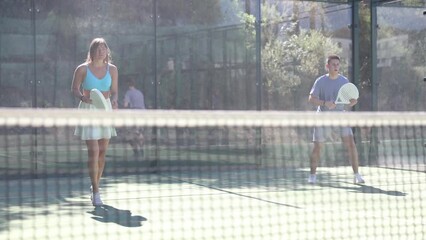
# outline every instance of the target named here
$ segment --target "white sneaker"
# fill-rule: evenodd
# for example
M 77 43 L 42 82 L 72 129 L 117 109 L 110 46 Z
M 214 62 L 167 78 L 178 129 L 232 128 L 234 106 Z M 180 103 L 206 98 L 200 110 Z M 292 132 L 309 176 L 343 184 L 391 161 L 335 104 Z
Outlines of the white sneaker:
M 317 180 L 316 178 L 316 174 L 310 174 L 309 178 L 308 179 L 308 183 L 313 184 L 315 184 Z
M 93 186 L 90 186 L 90 192 L 93 193 Z M 99 192 L 102 188 L 99 187 Z
M 357 184 L 361 184 L 365 183 L 365 181 L 362 176 L 358 173 L 357 172 L 354 176 L 354 183 Z
M 103 205 L 103 201 L 101 199 L 99 191 L 98 193 L 95 193 L 91 194 L 91 198 L 93 206 L 101 206 Z

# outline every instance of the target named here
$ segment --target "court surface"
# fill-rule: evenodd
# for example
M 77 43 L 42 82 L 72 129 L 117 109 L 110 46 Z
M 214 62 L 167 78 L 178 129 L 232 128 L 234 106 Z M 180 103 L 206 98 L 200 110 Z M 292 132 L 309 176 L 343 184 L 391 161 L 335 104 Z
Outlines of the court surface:
M 426 195 L 425 172 L 367 167 L 360 168 L 367 182 L 364 186 L 352 184 L 351 167 L 319 168 L 318 170 L 318 184 L 310 185 L 305 182 L 309 170 L 305 168 L 296 169 L 271 168 L 220 170 L 216 169 L 195 171 L 165 172 L 154 174 L 126 175 L 110 175 L 106 172 L 101 191 L 106 206 L 94 208 L 89 201 L 89 178 L 85 176 L 75 177 L 50 177 L 38 179 L 30 179 L 0 180 L 0 239 L 197 239 L 426 239 Z

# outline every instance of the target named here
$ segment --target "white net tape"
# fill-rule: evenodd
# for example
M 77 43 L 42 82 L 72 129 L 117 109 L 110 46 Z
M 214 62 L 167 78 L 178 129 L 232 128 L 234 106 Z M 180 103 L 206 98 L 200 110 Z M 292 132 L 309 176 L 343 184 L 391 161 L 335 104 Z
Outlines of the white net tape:
M 249 127 L 260 127 L 264 126 L 275 127 L 287 127 L 299 126 L 303 127 L 327 125 L 340 126 L 351 126 L 355 127 L 360 126 L 368 127 L 381 126 L 402 126 L 406 125 L 415 126 L 426 126 L 426 112 L 329 112 L 319 114 L 313 111 L 300 112 L 274 111 L 206 111 L 172 110 L 146 110 L 142 111 L 128 110 L 118 110 L 107 112 L 70 109 L 23 109 L 2 108 L 0 111 L 0 126 L 7 126 L 57 127 L 66 126 L 74 126 L 78 125 L 83 126 L 91 125 L 112 126 L 144 126 L 151 127 L 155 126 L 162 127 L 200 127 L 219 126 L 230 127 L 234 126 Z

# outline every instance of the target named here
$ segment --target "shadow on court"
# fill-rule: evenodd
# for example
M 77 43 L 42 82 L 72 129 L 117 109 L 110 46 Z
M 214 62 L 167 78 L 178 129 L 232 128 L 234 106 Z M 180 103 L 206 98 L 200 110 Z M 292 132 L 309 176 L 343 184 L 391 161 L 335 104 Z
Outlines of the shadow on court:
M 356 185 L 353 187 L 336 185 L 332 184 L 319 184 L 319 186 L 324 187 L 328 187 L 347 190 L 354 192 L 369 194 L 382 194 L 392 196 L 406 196 L 407 194 L 403 192 L 399 191 L 394 191 L 384 190 L 376 187 L 365 185 Z
M 392 191 L 382 190 L 382 189 L 371 186 L 367 186 L 363 185 L 360 188 L 356 189 L 356 190 L 363 193 L 378 194 L 384 194 L 392 196 L 406 196 L 407 194 L 403 192 L 397 191 Z
M 145 217 L 137 215 L 132 215 L 132 212 L 129 210 L 124 210 L 115 208 L 109 205 L 99 206 L 95 207 L 93 211 L 86 212 L 93 215 L 91 218 L 99 222 L 106 223 L 115 223 L 121 226 L 126 227 L 141 227 L 144 221 L 148 221 Z

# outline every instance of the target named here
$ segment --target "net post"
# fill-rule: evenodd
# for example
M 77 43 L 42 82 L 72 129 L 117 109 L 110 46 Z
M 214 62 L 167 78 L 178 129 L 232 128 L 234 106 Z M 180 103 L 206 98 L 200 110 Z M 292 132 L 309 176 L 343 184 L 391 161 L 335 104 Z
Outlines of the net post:
M 377 70 L 377 30 L 378 26 L 377 19 L 377 1 L 370 1 L 370 6 L 371 28 L 370 32 L 371 34 L 371 67 L 372 65 L 371 72 L 371 85 L 372 89 L 371 100 L 371 104 L 372 111 L 378 111 L 378 93 Z M 368 164 L 377 164 L 378 158 L 378 131 L 377 126 L 372 126 L 370 132 L 370 143 Z
M 255 23 L 256 35 L 256 111 L 262 111 L 262 95 L 263 87 L 262 89 L 263 81 L 262 83 L 261 64 L 261 40 L 262 20 L 262 16 L 261 12 L 262 8 L 261 4 L 262 4 L 260 0 L 256 0 L 256 19 Z M 261 153 L 261 148 L 262 128 L 256 127 L 256 133 L 255 160 L 257 165 L 259 166 L 262 164 Z
M 158 52 L 157 45 L 157 17 L 158 19 L 157 10 L 157 1 L 153 1 L 152 7 L 153 15 L 154 37 L 153 45 L 154 51 L 153 61 L 154 77 L 154 109 L 157 110 L 158 108 L 158 83 L 159 85 L 158 76 L 158 67 L 157 50 Z M 153 139 L 152 139 L 154 150 L 154 159 L 149 160 L 149 164 L 150 170 L 154 172 L 157 171 L 158 161 L 158 130 L 156 126 L 155 125 L 152 129 L 152 131 Z
M 353 37 L 352 52 L 352 65 L 353 63 L 352 79 L 353 83 L 358 87 L 360 86 L 360 60 L 359 55 L 360 33 L 360 18 L 359 14 L 360 8 L 359 6 L 360 2 L 358 1 L 352 1 L 352 15 L 351 32 Z M 355 142 L 359 150 L 359 157 L 360 165 L 365 165 L 367 161 L 367 157 L 364 150 L 364 145 L 362 142 L 362 134 L 361 127 L 353 127 Z M 354 111 L 359 111 L 359 106 L 358 104 L 354 106 Z

